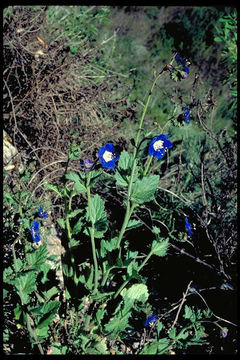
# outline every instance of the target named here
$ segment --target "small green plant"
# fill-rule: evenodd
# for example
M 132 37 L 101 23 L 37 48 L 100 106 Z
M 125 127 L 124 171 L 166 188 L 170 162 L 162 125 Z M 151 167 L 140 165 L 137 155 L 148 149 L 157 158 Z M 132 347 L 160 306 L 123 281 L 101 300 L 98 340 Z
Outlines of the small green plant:
M 52 269 L 49 260 L 55 264 L 54 278 L 57 266 L 56 257 L 48 253 L 47 242 L 48 233 L 45 229 L 48 212 L 44 204 L 33 203 L 30 194 L 19 187 L 15 195 L 5 192 L 6 211 L 18 213 L 20 221 L 17 237 L 11 245 L 13 262 L 4 269 L 5 299 L 13 292 L 17 297 L 13 312 L 18 329 L 27 328 L 32 353 L 36 353 L 36 345 L 41 354 L 109 354 L 109 349 L 117 354 L 126 353 L 121 346 L 128 338 L 128 334 L 134 332 L 136 326 L 141 334 L 136 353 L 143 354 L 169 354 L 179 350 L 184 351 L 191 346 L 204 344 L 206 322 L 220 328 L 225 337 L 228 329 L 218 324 L 209 308 L 202 309 L 185 305 L 184 316 L 179 317 L 181 309 L 190 289 L 190 285 L 179 306 L 175 319 L 170 328 L 161 321 L 161 309 L 152 309 L 148 279 L 144 271 L 151 260 L 157 258 L 159 263 L 167 258 L 171 239 L 194 246 L 192 241 L 195 231 L 194 225 L 187 213 L 195 195 L 202 195 L 203 209 L 207 206 L 203 169 L 204 151 L 210 147 L 206 139 L 191 122 L 194 111 L 198 110 L 199 124 L 206 126 L 200 115 L 204 116 L 204 111 L 200 112 L 197 103 L 184 101 L 176 105 L 172 115 L 163 125 L 145 131 L 144 123 L 155 88 L 161 76 L 167 75 L 176 83 L 187 81 L 190 72 L 188 60 L 176 52 L 170 62 L 159 72 L 155 74 L 145 102 L 139 101 L 142 111 L 135 136 L 131 141 L 132 151 L 119 148 L 110 141 L 99 148 L 94 159 L 82 158 L 81 147 L 74 142 L 69 144 L 64 174 L 60 183 L 44 183 L 45 191 L 55 194 L 63 209 L 62 216 L 56 219 L 60 229 L 61 242 L 65 249 L 65 254 L 61 258 L 64 285 L 60 289 L 50 281 Z M 144 239 L 144 251 L 130 240 L 130 234 L 146 226 L 151 234 Z M 119 218 L 114 217 L 108 207 L 107 195 L 110 194 L 120 202 L 123 213 Z M 170 200 L 164 208 L 162 199 L 161 190 L 169 192 L 178 201 Z M 220 272 L 225 275 L 222 254 L 217 243 L 213 242 L 221 267 Z M 224 154 L 221 141 L 212 136 L 211 131 L 205 126 L 206 131 Z M 171 189 L 162 187 L 166 175 L 171 178 Z M 184 229 L 177 226 L 178 216 L 182 216 Z M 204 215 L 203 226 L 207 229 L 209 217 Z M 169 167 L 177 164 L 178 176 L 172 176 L 176 171 Z M 143 218 L 143 213 L 149 213 L 147 225 Z M 182 211 L 181 205 L 182 198 L 186 204 Z M 185 170 L 180 166 L 184 161 L 187 165 Z M 12 207 L 11 211 L 6 207 L 9 201 Z M 188 199 L 184 198 L 183 191 L 187 192 Z M 77 161 L 78 168 L 71 165 Z M 6 342 L 9 335 L 5 329 Z M 190 150 L 183 154 L 183 148 Z M 207 264 L 197 258 L 197 262 Z M 202 210 L 200 206 L 195 212 Z
M 222 59 L 222 63 L 224 64 L 226 68 L 227 74 L 224 78 L 224 82 L 229 84 L 230 91 L 234 99 L 231 104 L 230 109 L 236 112 L 237 106 L 237 10 L 233 8 L 231 12 L 223 16 L 219 20 L 219 24 L 215 26 L 216 36 L 215 34 L 214 40 L 219 43 L 223 45 L 221 52 Z

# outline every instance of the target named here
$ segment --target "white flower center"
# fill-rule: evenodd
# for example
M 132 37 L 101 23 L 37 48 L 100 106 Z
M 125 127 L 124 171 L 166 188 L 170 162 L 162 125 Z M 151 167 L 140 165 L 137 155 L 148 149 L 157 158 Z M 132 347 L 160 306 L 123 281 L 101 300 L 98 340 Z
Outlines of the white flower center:
M 103 155 L 103 158 L 105 162 L 107 162 L 111 161 L 114 157 L 113 153 L 106 150 Z
M 163 148 L 164 141 L 160 140 L 156 141 L 153 145 L 153 147 L 155 151 L 159 150 Z

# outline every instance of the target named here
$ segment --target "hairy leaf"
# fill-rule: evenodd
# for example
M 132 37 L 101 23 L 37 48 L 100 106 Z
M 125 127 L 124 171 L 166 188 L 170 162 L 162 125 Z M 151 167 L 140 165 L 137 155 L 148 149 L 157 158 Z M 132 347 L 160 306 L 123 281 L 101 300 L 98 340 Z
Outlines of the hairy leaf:
M 154 195 L 159 185 L 160 179 L 159 175 L 152 175 L 144 177 L 140 180 L 138 180 L 133 184 L 132 189 L 131 200 L 139 204 L 150 201 L 154 199 Z
M 167 252 L 169 243 L 169 239 L 168 239 L 160 241 L 161 240 L 155 240 L 153 241 L 151 251 L 152 249 L 152 254 L 159 256 L 165 256 Z

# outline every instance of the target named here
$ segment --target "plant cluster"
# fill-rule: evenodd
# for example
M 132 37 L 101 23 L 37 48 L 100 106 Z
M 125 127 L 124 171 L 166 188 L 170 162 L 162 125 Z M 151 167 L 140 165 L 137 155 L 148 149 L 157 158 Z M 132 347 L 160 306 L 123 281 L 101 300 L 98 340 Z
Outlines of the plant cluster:
M 174 53 L 159 71 L 154 71 L 152 82 L 144 100 L 136 101 L 141 112 L 134 137 L 129 140 L 121 139 L 105 134 L 112 124 L 98 122 L 99 117 L 105 120 L 107 106 L 101 105 L 103 83 L 96 81 L 90 90 L 86 87 L 92 115 L 98 123 L 90 122 L 83 128 L 90 133 L 78 144 L 76 135 L 59 147 L 61 136 L 56 141 L 56 149 L 64 154 L 59 180 L 46 176 L 40 181 L 38 193 L 29 186 L 39 182 L 35 168 L 37 162 L 28 163 L 20 172 L 17 185 L 10 182 L 8 173 L 4 171 L 4 273 L 4 349 L 6 354 L 102 354 L 188 354 L 196 348 L 204 353 L 215 352 L 211 343 L 214 333 L 221 345 L 231 337 L 235 339 L 236 323 L 220 315 L 203 295 L 205 290 L 194 284 L 196 267 L 188 268 L 186 275 L 187 282 L 181 290 L 182 295 L 176 302 L 164 300 L 163 282 L 170 282 L 171 270 L 176 278 L 178 270 L 170 265 L 172 259 L 185 257 L 215 274 L 216 279 L 213 289 L 227 294 L 235 292 L 234 264 L 236 260 L 236 142 L 224 128 L 216 135 L 211 122 L 215 107 L 214 96 L 210 90 L 204 97 L 197 92 L 199 77 L 191 78 L 191 66 L 184 51 Z M 71 53 L 62 59 L 62 64 L 53 65 L 49 71 L 47 58 L 38 63 L 36 52 L 21 65 L 20 73 L 26 72 L 27 89 L 22 98 L 10 80 L 14 75 L 11 68 L 5 71 L 6 111 L 11 110 L 9 125 L 15 135 L 22 137 L 24 128 L 17 122 L 23 115 L 17 111 L 29 109 L 28 116 L 39 115 L 34 97 L 40 101 L 44 88 L 48 100 L 53 98 L 54 117 L 59 131 L 69 123 L 74 132 L 77 128 L 72 118 L 77 113 L 76 106 L 82 104 L 81 93 L 85 88 L 79 85 L 77 93 L 72 94 L 71 80 L 77 83 L 81 77 L 76 73 L 79 56 L 77 38 L 82 44 L 92 43 L 97 29 L 91 22 L 96 19 L 104 20 L 109 8 L 104 7 L 95 13 L 95 7 L 83 7 L 71 18 L 66 7 L 51 7 L 48 16 L 62 24 Z M 171 108 L 165 122 L 146 126 L 147 114 L 162 78 L 175 88 L 190 84 L 191 97 L 181 97 L 180 90 L 175 91 L 175 97 L 167 95 Z M 36 23 L 33 28 L 20 30 L 20 46 L 33 45 L 30 31 L 37 31 Z M 13 6 L 8 13 L 6 28 L 13 28 L 14 11 L 19 11 L 22 24 L 28 8 L 17 10 Z M 6 34 L 10 52 L 19 62 L 16 39 L 8 41 L 12 30 Z M 60 251 L 50 253 L 53 222 L 59 238 L 53 246 Z M 84 61 L 83 68 L 93 69 L 94 61 Z M 89 136 L 101 127 L 104 136 Z M 60 111 L 63 101 L 67 102 L 64 118 Z M 79 36 L 77 23 L 87 25 Z M 42 101 L 42 111 L 46 113 L 48 101 Z M 89 108 L 85 106 L 80 110 L 82 119 Z M 57 95 L 53 93 L 62 75 Z M 61 72 L 64 66 L 75 71 Z M 46 44 L 37 39 L 47 51 Z M 47 132 L 43 123 L 42 134 Z M 18 345 L 14 339 L 17 335 L 19 340 Z M 37 80 L 33 85 L 33 73 Z M 41 7 L 34 10 L 47 11 Z M 32 66 L 33 55 L 36 61 Z

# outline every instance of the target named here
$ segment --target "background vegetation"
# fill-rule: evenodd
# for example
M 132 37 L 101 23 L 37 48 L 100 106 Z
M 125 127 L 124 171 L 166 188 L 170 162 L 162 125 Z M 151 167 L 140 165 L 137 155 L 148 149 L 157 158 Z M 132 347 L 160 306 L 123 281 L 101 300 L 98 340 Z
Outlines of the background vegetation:
M 3 12 L 4 87 L 3 92 L 4 141 L 19 150 L 13 159 L 4 161 L 4 230 L 4 351 L 8 354 L 46 353 L 50 348 L 55 353 L 97 354 L 174 353 L 234 354 L 237 348 L 236 325 L 236 291 L 237 287 L 236 264 L 237 231 L 236 204 L 237 54 L 237 11 L 234 7 L 134 6 L 8 6 Z M 64 218 L 65 204 L 57 192 L 50 191 L 44 184 L 51 183 L 61 188 L 70 154 L 72 158 L 67 170 L 79 172 L 79 157 L 97 160 L 97 151 L 104 143 L 113 142 L 118 150 L 132 152 L 138 124 L 154 78 L 173 58 L 177 52 L 189 60 L 190 73 L 186 80 L 174 81 L 166 70 L 156 84 L 145 119 L 144 137 L 168 134 L 174 146 L 170 156 L 159 162 L 154 162 L 152 172 L 161 176 L 154 204 L 143 206 L 134 219 L 145 225 L 129 231 L 127 241 L 131 251 L 146 255 L 146 248 L 153 243 L 152 226 L 157 224 L 163 237 L 169 237 L 170 244 L 166 257 L 153 256 L 146 264 L 143 274 L 149 294 L 148 300 L 143 297 L 136 307 L 131 308 L 132 321 L 126 321 L 118 331 L 114 330 L 119 322 L 119 305 L 110 302 L 108 315 L 103 311 L 105 302 L 100 300 L 98 311 L 86 303 L 86 288 L 73 286 L 65 309 L 58 304 L 56 275 L 50 275 L 41 262 L 48 253 L 46 249 L 38 252 L 35 265 L 40 271 L 34 275 L 38 285 L 33 296 L 28 282 L 29 287 L 19 306 L 19 290 L 23 284 L 13 282 L 13 270 L 20 273 L 21 266 L 33 266 L 29 256 L 33 249 L 29 227 L 40 205 L 44 205 L 50 213 L 49 228 L 54 227 L 65 249 L 66 233 L 60 219 Z M 124 205 L 121 194 L 115 191 L 111 179 L 104 178 L 96 183 L 93 193 L 98 194 L 104 199 L 111 228 L 119 228 L 124 216 Z M 87 237 L 81 232 L 82 244 L 73 244 L 72 255 L 77 266 L 86 270 L 85 262 L 91 262 Z M 87 335 L 79 330 L 82 314 L 97 315 L 97 329 L 87 329 Z M 145 317 L 153 313 L 158 315 L 158 324 L 147 334 L 144 325 Z M 36 340 L 29 340 L 29 311 L 35 313 L 34 321 L 38 331 Z M 72 199 L 72 211 L 84 209 L 87 200 L 84 194 Z M 38 290 L 48 296 L 49 308 L 37 310 Z M 195 228 L 191 242 L 186 235 L 184 221 L 186 215 Z M 122 274 L 115 273 L 108 288 L 116 292 L 116 287 L 121 284 Z M 188 321 L 192 323 L 194 335 L 190 340 L 183 335 Z M 190 122 L 187 126 L 181 117 L 188 105 L 190 109 Z M 182 299 L 187 299 L 186 306 L 178 318 L 174 309 L 182 309 Z M 161 345 L 161 339 L 170 336 L 167 350 Z M 71 260 L 62 254 L 63 263 L 67 264 Z M 128 309 L 126 300 L 120 311 Z M 204 330 L 199 323 L 207 319 Z M 14 261 L 14 253 L 19 258 L 18 265 Z M 44 328 L 43 316 L 48 324 Z M 116 324 L 108 322 L 114 317 Z M 19 225 L 23 218 L 26 225 Z M 109 331 L 104 335 L 103 327 Z

